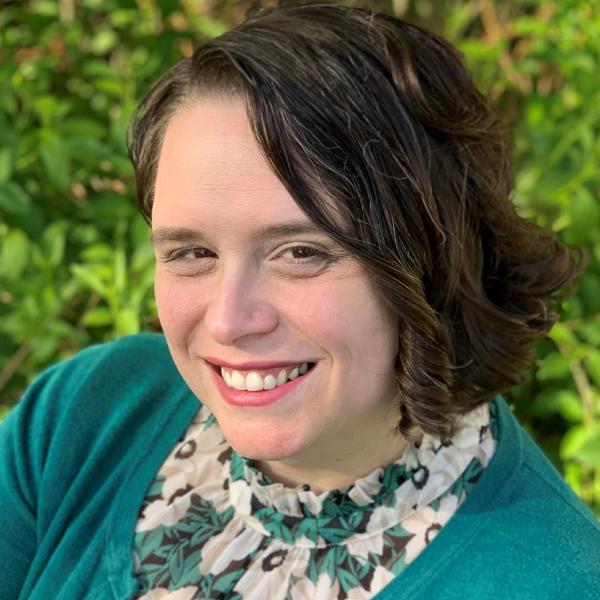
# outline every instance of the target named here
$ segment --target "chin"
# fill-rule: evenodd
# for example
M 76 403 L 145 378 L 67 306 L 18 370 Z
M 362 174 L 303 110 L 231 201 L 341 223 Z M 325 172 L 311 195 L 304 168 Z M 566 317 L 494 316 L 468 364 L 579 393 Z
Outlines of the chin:
M 284 460 L 296 455 L 306 447 L 307 443 L 296 432 L 292 432 L 281 427 L 270 427 L 266 425 L 249 426 L 245 422 L 236 427 L 225 424 L 220 425 L 225 437 L 234 450 L 243 457 L 253 460 L 264 461 L 273 461 Z

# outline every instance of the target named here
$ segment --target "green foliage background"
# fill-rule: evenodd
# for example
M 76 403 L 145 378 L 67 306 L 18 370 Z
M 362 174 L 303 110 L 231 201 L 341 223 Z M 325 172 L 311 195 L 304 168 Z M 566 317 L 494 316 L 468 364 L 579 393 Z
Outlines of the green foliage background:
M 22 0 L 0 3 L 0 418 L 17 401 L 26 385 L 41 369 L 87 345 L 142 330 L 158 330 L 152 294 L 153 258 L 148 241 L 148 228 L 134 210 L 132 169 L 127 159 L 124 141 L 128 119 L 137 100 L 158 75 L 201 42 L 240 21 L 251 2 L 172 0 Z M 563 304 L 563 319 L 537 348 L 537 359 L 526 382 L 513 390 L 510 399 L 520 419 L 577 492 L 600 515 L 600 97 L 600 12 L 598 2 L 573 0 L 384 0 L 359 3 L 406 18 L 446 36 L 462 50 L 482 89 L 489 93 L 514 132 L 515 201 L 521 213 L 554 230 L 564 242 L 585 246 L 590 264 L 574 296 Z

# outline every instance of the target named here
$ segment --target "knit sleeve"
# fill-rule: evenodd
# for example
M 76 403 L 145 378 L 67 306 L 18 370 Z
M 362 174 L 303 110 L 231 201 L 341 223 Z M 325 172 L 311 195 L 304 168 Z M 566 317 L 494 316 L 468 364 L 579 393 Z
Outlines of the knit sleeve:
M 56 368 L 52 368 L 39 377 L 21 400 L 0 425 L 0 566 L 0 597 L 15 599 L 20 598 L 20 593 L 30 568 L 38 544 L 36 527 L 38 506 L 38 492 L 43 472 L 45 454 L 49 441 L 44 433 L 51 430 L 53 418 L 52 409 L 55 405 L 51 398 L 53 391 L 52 381 L 56 374 Z
M 104 556 L 111 523 L 110 518 L 115 496 L 130 484 L 125 477 L 148 453 L 147 443 L 165 427 L 172 415 L 183 408 L 183 419 L 190 418 L 198 403 L 182 383 L 162 336 L 155 334 L 140 334 L 84 349 L 71 358 L 52 367 L 38 377 L 18 404 L 0 425 L 0 600 L 44 598 L 83 598 L 92 583 L 100 590 L 95 597 L 105 598 L 107 563 Z M 117 576 L 123 579 L 129 575 L 122 570 Z

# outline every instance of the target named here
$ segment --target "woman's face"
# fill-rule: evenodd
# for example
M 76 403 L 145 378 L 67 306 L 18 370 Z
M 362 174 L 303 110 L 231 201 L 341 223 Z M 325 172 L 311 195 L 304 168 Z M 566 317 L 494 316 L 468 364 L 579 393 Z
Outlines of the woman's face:
M 242 455 L 258 460 L 310 459 L 361 450 L 358 446 L 370 436 L 385 435 L 396 424 L 394 362 L 397 350 L 398 324 L 382 310 L 363 269 L 329 238 L 314 227 L 266 164 L 253 137 L 242 102 L 206 100 L 181 109 L 169 123 L 160 155 L 152 216 L 153 241 L 157 259 L 155 289 L 160 320 L 176 365 L 191 390 L 213 412 L 230 444 Z M 260 391 L 234 390 L 220 375 L 223 364 L 231 385 L 274 388 Z M 303 375 L 293 378 L 304 362 L 310 369 Z

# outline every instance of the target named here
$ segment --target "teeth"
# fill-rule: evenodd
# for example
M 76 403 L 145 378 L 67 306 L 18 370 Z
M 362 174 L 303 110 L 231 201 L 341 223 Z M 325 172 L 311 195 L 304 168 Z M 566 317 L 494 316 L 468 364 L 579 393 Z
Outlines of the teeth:
M 304 362 L 299 367 L 295 367 L 288 373 L 285 369 L 281 369 L 276 376 L 269 373 L 263 378 L 259 373 L 252 371 L 245 375 L 238 371 L 234 370 L 228 371 L 221 367 L 221 374 L 223 378 L 228 386 L 238 390 L 251 391 L 269 390 L 285 384 L 289 380 L 293 380 L 307 372 L 308 368 L 308 363 Z
M 250 372 L 246 377 L 245 382 L 245 389 L 248 391 L 257 391 L 262 390 L 264 386 L 263 379 L 259 374 L 254 372 Z
M 231 386 L 238 390 L 246 390 L 246 384 L 244 376 L 240 372 L 233 370 L 231 373 Z
M 269 390 L 275 388 L 277 384 L 277 381 L 273 375 L 269 374 L 265 377 L 264 382 L 264 388 L 265 390 Z
M 287 375 L 286 371 L 283 369 L 278 373 L 277 380 L 277 385 L 279 386 L 284 385 L 287 381 Z

